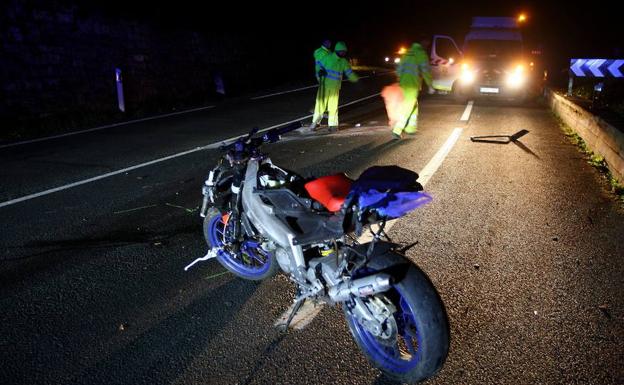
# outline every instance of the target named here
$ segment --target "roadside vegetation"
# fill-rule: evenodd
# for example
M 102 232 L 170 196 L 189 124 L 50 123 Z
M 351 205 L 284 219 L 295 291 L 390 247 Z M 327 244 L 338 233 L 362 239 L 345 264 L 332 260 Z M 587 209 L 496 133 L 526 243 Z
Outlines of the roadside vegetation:
M 605 179 L 610 190 L 617 197 L 619 202 L 624 206 L 624 183 L 615 178 L 609 169 L 604 157 L 595 153 L 589 148 L 584 140 L 569 126 L 562 121 L 559 117 L 555 115 L 556 118 L 560 127 L 564 133 L 573 144 L 577 146 L 579 150 L 587 156 L 588 163 L 597 169 Z
M 594 109 L 596 113 L 605 113 L 612 115 L 611 117 L 620 120 L 624 120 L 624 82 L 618 79 L 617 80 L 609 79 L 602 81 L 603 85 L 602 92 L 598 93 L 594 91 L 594 86 L 599 82 L 592 78 L 581 79 L 577 78 L 572 91 L 572 95 L 588 102 L 594 101 Z

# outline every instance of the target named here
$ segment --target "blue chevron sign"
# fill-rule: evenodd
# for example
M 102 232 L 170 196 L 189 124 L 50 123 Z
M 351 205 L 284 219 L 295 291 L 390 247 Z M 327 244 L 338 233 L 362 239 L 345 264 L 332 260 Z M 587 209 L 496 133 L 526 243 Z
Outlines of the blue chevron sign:
M 570 70 L 573 75 L 577 77 L 588 77 L 611 78 L 624 78 L 624 60 L 620 59 L 571 59 L 570 64 Z

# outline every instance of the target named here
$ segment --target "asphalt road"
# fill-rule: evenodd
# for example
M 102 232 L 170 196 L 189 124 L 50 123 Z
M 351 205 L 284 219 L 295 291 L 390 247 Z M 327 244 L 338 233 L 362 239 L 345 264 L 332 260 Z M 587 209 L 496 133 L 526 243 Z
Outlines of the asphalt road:
M 450 317 L 452 338 L 448 362 L 430 384 L 624 384 L 624 212 L 606 191 L 599 175 L 567 140 L 548 111 L 537 105 L 521 107 L 476 102 L 467 123 L 459 120 L 466 108 L 441 96 L 422 100 L 420 130 L 415 137 L 392 143 L 381 100 L 374 97 L 341 110 L 342 129 L 335 134 L 292 135 L 266 148 L 274 162 L 310 176 L 345 171 L 355 176 L 373 164 L 395 164 L 420 172 L 456 127 L 462 129 L 461 136 L 426 187 L 435 201 L 398 221 L 389 234 L 396 241 L 413 245 L 406 254 L 427 272 L 439 290 Z M 0 208 L 0 384 L 392 384 L 366 362 L 349 335 L 339 308 L 325 307 L 306 329 L 280 333 L 272 324 L 291 303 L 294 289 L 283 274 L 259 284 L 236 279 L 214 260 L 184 273 L 183 266 L 206 252 L 198 212 L 202 182 L 219 155 L 210 148 Z M 316 91 L 312 89 L 258 100 L 240 100 L 208 110 L 25 145 L 0 149 L 0 203 L 213 143 L 246 132 L 251 126 L 267 127 L 307 115 Z M 344 87 L 342 103 L 374 95 L 390 78 L 377 77 Z M 511 134 L 523 128 L 530 132 L 518 144 L 471 143 L 470 136 Z

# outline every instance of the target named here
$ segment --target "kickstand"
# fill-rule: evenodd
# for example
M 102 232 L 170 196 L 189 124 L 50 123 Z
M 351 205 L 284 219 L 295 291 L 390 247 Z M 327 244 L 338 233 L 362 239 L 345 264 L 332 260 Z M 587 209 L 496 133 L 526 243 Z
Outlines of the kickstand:
M 305 301 L 305 298 L 301 298 L 295 302 L 295 304 L 286 322 L 286 323 L 279 325 L 279 329 L 284 332 L 286 332 L 287 331 L 290 324 L 294 318 L 294 317 L 301 307 Z

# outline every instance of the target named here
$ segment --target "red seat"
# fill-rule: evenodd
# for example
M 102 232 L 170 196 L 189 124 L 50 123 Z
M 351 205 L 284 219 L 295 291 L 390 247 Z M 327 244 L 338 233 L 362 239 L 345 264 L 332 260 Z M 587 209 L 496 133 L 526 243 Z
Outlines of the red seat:
M 320 203 L 331 212 L 339 211 L 344 201 L 350 190 L 353 181 L 344 174 L 336 174 L 318 178 L 305 184 L 305 188 L 310 196 L 311 197 Z

